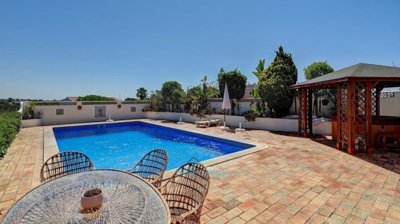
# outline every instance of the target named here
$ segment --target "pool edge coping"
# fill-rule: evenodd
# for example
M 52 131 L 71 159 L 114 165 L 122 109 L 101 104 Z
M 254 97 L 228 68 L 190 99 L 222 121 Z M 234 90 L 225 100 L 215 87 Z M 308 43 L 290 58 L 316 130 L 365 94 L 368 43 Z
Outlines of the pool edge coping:
M 130 120 L 125 120 L 109 122 L 105 121 L 101 122 L 93 122 L 83 123 L 67 124 L 46 126 L 44 127 L 43 152 L 43 162 L 45 161 L 53 155 L 59 153 L 59 149 L 56 140 L 53 130 L 53 128 L 65 127 L 82 126 L 101 124 L 120 123 L 138 122 L 142 122 L 160 126 L 177 130 L 206 136 L 212 138 L 219 138 L 224 140 L 229 141 L 237 142 L 252 145 L 254 145 L 254 147 L 249 148 L 239 151 L 202 161 L 198 161 L 207 167 L 211 167 L 222 163 L 248 155 L 252 154 L 259 151 L 264 150 L 269 148 L 268 145 L 256 142 L 251 142 L 244 140 L 239 140 L 241 141 L 224 136 L 221 137 L 219 134 L 213 135 L 193 130 L 179 129 L 176 127 L 172 127 L 168 125 L 152 121 L 148 119 L 132 119 Z M 164 172 L 164 179 L 168 179 L 174 172 L 175 174 L 176 169 L 172 169 Z

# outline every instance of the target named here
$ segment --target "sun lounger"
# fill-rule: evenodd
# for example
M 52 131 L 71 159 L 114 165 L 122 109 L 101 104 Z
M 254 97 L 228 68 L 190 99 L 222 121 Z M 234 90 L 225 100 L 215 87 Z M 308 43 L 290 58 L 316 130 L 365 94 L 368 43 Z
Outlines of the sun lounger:
M 203 128 L 209 127 L 210 126 L 210 122 L 208 121 L 196 121 L 196 123 L 195 121 L 196 127 Z
M 219 126 L 220 124 L 220 119 L 210 119 L 209 122 L 209 126 Z

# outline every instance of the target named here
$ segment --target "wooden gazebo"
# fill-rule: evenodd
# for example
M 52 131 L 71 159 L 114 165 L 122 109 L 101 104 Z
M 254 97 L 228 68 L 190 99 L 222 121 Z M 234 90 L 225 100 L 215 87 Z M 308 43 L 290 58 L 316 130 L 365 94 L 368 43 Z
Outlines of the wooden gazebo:
M 317 89 L 336 89 L 336 115 L 337 123 L 334 127 L 336 146 L 339 150 L 347 149 L 348 153 L 352 154 L 358 151 L 365 151 L 372 154 L 375 141 L 373 131 L 373 122 L 379 120 L 380 112 L 380 93 L 383 88 L 389 87 L 400 86 L 400 68 L 387 66 L 376 65 L 360 63 L 349 67 L 344 68 L 335 72 L 322 76 L 291 86 L 292 89 L 297 89 L 299 98 L 299 131 L 300 135 L 307 137 L 312 135 L 312 93 Z M 386 123 L 392 121 L 396 124 L 396 118 L 386 118 Z

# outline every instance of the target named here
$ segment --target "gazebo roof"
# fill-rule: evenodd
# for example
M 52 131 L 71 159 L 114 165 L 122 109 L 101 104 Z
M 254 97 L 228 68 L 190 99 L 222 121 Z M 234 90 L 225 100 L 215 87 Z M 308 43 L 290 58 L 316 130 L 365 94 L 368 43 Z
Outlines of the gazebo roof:
M 290 87 L 295 89 L 300 88 L 305 88 L 321 86 L 325 86 L 334 85 L 338 83 L 345 82 L 353 80 L 366 81 L 373 81 L 396 82 L 400 82 L 400 68 L 398 67 L 386 66 L 370 64 L 363 63 L 359 63 L 339 70 L 325 75 L 296 84 Z

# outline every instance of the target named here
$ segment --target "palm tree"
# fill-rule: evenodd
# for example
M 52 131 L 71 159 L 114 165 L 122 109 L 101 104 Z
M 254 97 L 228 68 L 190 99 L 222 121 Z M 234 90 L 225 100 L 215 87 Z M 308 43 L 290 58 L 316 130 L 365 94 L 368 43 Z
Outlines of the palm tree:
M 147 90 L 143 87 L 139 87 L 141 88 L 137 89 L 137 93 L 136 96 L 141 100 L 146 99 L 147 97 Z

